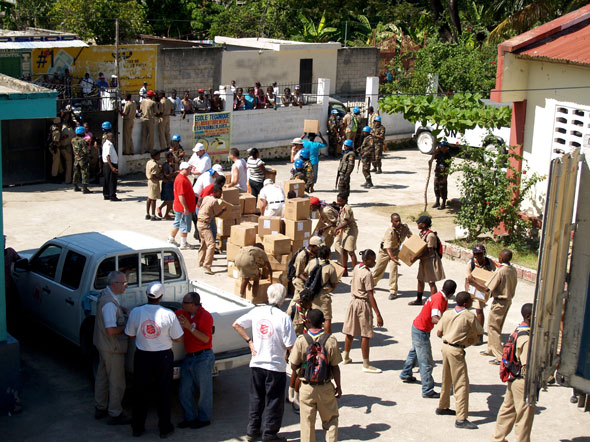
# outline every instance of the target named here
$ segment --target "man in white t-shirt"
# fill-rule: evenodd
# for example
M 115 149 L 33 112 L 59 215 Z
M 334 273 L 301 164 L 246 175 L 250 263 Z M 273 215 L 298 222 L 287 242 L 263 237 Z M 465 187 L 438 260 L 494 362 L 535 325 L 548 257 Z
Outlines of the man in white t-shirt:
M 236 320 L 233 325 L 236 331 L 249 345 L 252 356 L 250 364 L 251 372 L 251 384 L 249 400 L 249 421 L 247 429 L 247 440 L 251 442 L 262 436 L 262 441 L 281 441 L 286 440 L 277 435 L 281 426 L 284 409 L 286 380 L 286 359 L 287 353 L 294 345 L 296 338 L 292 321 L 280 308 L 286 296 L 286 288 L 280 284 L 272 284 L 267 291 L 268 305 L 258 306 Z M 252 339 L 247 332 L 248 328 L 252 329 Z
M 193 149 L 194 154 L 191 157 L 188 162 L 191 166 L 191 175 L 198 176 L 202 174 L 206 171 L 211 168 L 211 160 L 208 154 L 206 153 L 204 145 L 201 143 L 196 143 Z
M 197 178 L 193 187 L 194 192 L 198 202 L 199 196 L 204 188 L 215 182 L 215 180 L 223 171 L 223 167 L 219 164 L 215 164 L 213 167 L 207 170 Z
M 282 216 L 285 200 L 285 196 L 283 188 L 275 183 L 270 179 L 264 179 L 264 186 L 258 195 L 260 212 L 267 216 Z
M 247 183 L 248 179 L 247 172 L 247 165 L 245 160 L 240 158 L 240 154 L 238 148 L 231 148 L 229 153 L 229 157 L 233 162 L 231 170 L 231 179 L 227 186 L 232 187 L 237 187 L 240 192 L 247 192 Z
M 104 200 L 117 201 L 121 201 L 116 197 L 118 172 L 118 155 L 113 142 L 114 136 L 112 132 L 107 132 L 107 138 L 102 147 L 103 175 L 104 175 L 103 194 Z
M 136 350 L 134 357 L 134 397 L 132 419 L 133 437 L 141 436 L 145 430 L 145 422 L 147 415 L 148 389 L 152 384 L 152 380 L 156 379 L 157 393 L 157 407 L 159 423 L 160 437 L 165 438 L 175 430 L 171 422 L 171 397 L 173 374 L 173 361 L 172 342 L 181 342 L 183 335 L 183 330 L 174 312 L 159 305 L 165 290 L 164 285 L 158 282 L 153 282 L 148 287 L 147 291 L 148 303 L 133 309 L 130 314 L 125 330 L 125 334 L 130 337 L 135 337 Z

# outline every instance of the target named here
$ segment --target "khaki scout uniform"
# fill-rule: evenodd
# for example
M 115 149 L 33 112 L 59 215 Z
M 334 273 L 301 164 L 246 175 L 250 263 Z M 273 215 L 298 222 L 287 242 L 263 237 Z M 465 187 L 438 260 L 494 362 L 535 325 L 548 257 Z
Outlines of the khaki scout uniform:
M 466 276 L 468 277 L 472 272 L 472 263 L 474 264 L 474 268 L 481 268 L 488 271 L 492 272 L 496 272 L 496 266 L 492 260 L 486 257 L 483 266 L 479 265 L 475 258 L 471 258 L 467 263 L 466 270 Z M 486 307 L 486 303 L 478 299 L 474 299 L 474 307 L 482 310 Z
M 248 246 L 240 249 L 235 259 L 235 264 L 240 273 L 240 277 L 249 279 L 257 277 L 259 274 L 259 269 L 263 267 L 265 263 L 269 262 L 268 257 L 264 250 L 253 246 Z
M 498 413 L 496 427 L 492 442 L 503 442 L 511 431 L 514 425 L 516 434 L 516 442 L 530 442 L 530 437 L 535 411 L 535 405 L 528 405 L 525 401 L 524 388 L 525 390 L 526 365 L 528 357 L 530 335 L 523 335 L 517 338 L 516 345 L 516 358 L 521 362 L 522 366 L 521 376 L 507 383 L 506 394 L 502 405 Z
M 329 226 L 322 232 L 323 241 L 325 246 L 331 247 L 334 241 L 334 229 L 337 223 L 338 219 L 338 211 L 333 207 L 329 205 L 325 205 L 320 207 L 319 214 L 321 219 L 325 226 Z
M 334 290 L 332 286 L 337 284 L 338 280 L 335 268 L 330 264 L 329 260 L 310 259 L 304 271 L 305 274 L 308 278 L 315 265 L 322 265 L 321 277 L 322 279 L 322 288 L 318 294 L 313 299 L 312 304 L 312 308 L 321 310 L 326 320 L 332 320 L 332 298 L 330 293 Z
M 62 161 L 66 164 L 63 166 L 65 169 L 65 178 L 64 180 L 66 184 L 72 184 L 73 164 L 73 154 L 72 150 L 71 141 L 75 134 L 73 130 L 64 123 L 61 130 L 61 139 L 59 149 L 60 162 Z
M 517 271 L 512 265 L 504 263 L 499 267 L 490 280 L 487 285 L 490 291 L 490 295 L 493 299 L 488 320 L 488 353 L 492 354 L 496 360 L 501 361 L 502 358 L 503 348 L 501 341 L 501 333 L 506 317 L 514 296 L 517 283 Z
M 330 373 L 330 379 L 323 384 L 309 384 L 303 378 L 299 393 L 300 407 L 300 438 L 302 442 L 316 442 L 315 429 L 316 412 L 319 412 L 325 434 L 325 442 L 336 442 L 338 438 L 338 404 L 335 395 L 335 387 L 331 381 L 332 377 Z M 305 362 L 308 345 L 304 336 L 299 336 L 296 341 L 290 354 L 289 361 L 292 365 L 300 366 Z M 324 347 L 326 351 L 328 364 L 332 367 L 336 367 L 343 360 L 335 337 L 331 335 L 327 339 Z M 311 337 L 317 341 L 323 333 Z
M 348 198 L 350 191 L 350 176 L 354 170 L 355 158 L 355 153 L 352 148 L 349 150 L 345 151 L 339 163 L 338 174 L 339 179 L 338 182 L 338 192 L 344 194 Z
M 385 249 L 392 249 L 393 256 L 397 257 L 401 246 L 404 240 L 412 235 L 412 234 L 407 224 L 401 224 L 397 229 L 392 226 L 388 227 L 383 238 L 377 258 L 376 264 L 372 273 L 376 285 L 384 275 L 387 266 L 389 263 L 389 290 L 390 294 L 397 295 L 398 289 L 398 269 L 399 265 L 392 260 Z
M 360 149 L 361 153 L 362 167 L 362 172 L 364 177 L 367 182 L 372 182 L 371 177 L 370 171 L 371 165 L 374 161 L 375 145 L 373 137 L 371 135 L 367 135 L 363 141 Z
M 456 421 L 466 420 L 468 416 L 469 392 L 469 380 L 467 366 L 465 360 L 465 348 L 478 342 L 480 337 L 483 333 L 483 328 L 473 313 L 466 309 L 459 310 L 455 309 L 444 312 L 438 326 L 442 333 L 443 344 L 442 348 L 443 366 L 441 393 L 438 408 L 443 409 L 450 409 L 450 399 L 451 387 L 453 388 L 456 404 Z
M 151 180 L 152 177 L 157 178 L 160 174 L 160 168 L 156 160 L 152 158 L 146 163 L 146 171 L 145 173 L 148 180 L 148 199 L 157 200 L 161 198 L 160 182 Z
M 158 120 L 158 128 L 160 145 L 160 149 L 164 149 L 169 147 L 171 139 L 170 132 L 170 115 L 173 109 L 173 105 L 171 101 L 166 97 L 162 97 L 160 101 L 160 109 L 161 115 Z
M 140 153 L 143 154 L 147 146 L 147 151 L 150 152 L 154 149 L 154 134 L 156 115 L 158 113 L 159 109 L 158 103 L 151 99 L 145 99 L 141 101 L 140 106 L 142 125 L 142 139 L 140 149 Z
M 199 266 L 203 267 L 208 270 L 211 270 L 211 266 L 213 262 L 215 249 L 215 241 L 210 226 L 212 218 L 219 215 L 225 210 L 220 204 L 218 199 L 211 195 L 207 195 L 203 200 L 199 209 L 197 220 L 197 228 L 200 238 L 201 243 L 198 253 L 198 260 Z
M 122 112 L 123 120 L 123 147 L 125 155 L 130 155 L 134 154 L 134 147 L 133 142 L 132 135 L 135 119 L 137 107 L 135 100 L 130 100 L 126 102 Z
M 374 141 L 374 154 L 373 167 L 381 174 L 382 159 L 384 147 L 385 127 L 380 124 L 376 126 L 371 125 L 372 129 L 371 131 L 371 135 Z
M 303 274 L 308 263 L 310 261 L 314 258 L 313 254 L 307 248 L 304 250 L 300 250 L 297 254 L 294 262 L 295 274 L 296 276 L 292 279 L 292 283 L 294 288 L 294 292 L 293 297 L 286 311 L 287 315 L 290 315 L 295 305 L 295 302 L 299 300 L 301 291 L 305 288 L 305 281 L 298 276 Z
M 337 225 L 341 225 L 344 221 L 348 221 L 348 224 L 343 228 L 341 232 L 336 238 L 336 242 L 335 247 L 338 253 L 342 255 L 344 250 L 350 252 L 354 252 L 356 249 L 356 243 L 358 235 L 358 229 L 354 215 L 352 210 L 348 204 L 347 204 L 339 210 Z
M 437 246 L 437 237 L 434 232 L 428 230 L 419 232 L 419 237 L 427 243 L 427 253 L 420 258 L 417 279 L 424 282 L 433 283 L 445 279 L 445 275 L 441 259 L 438 255 L 436 248 Z
M 347 309 L 342 329 L 342 333 L 352 336 L 360 336 L 366 338 L 373 338 L 373 314 L 371 305 L 370 305 L 368 292 L 373 291 L 375 286 L 372 275 L 370 270 L 362 264 L 361 264 L 354 269 L 352 277 L 351 292 L 352 298 Z
M 95 383 L 95 407 L 100 410 L 108 410 L 109 416 L 116 417 L 123 413 L 122 402 L 126 387 L 125 374 L 125 358 L 128 347 L 128 337 L 124 334 L 112 336 L 107 336 L 102 310 L 106 304 L 113 303 L 117 307 L 116 318 L 116 326 L 125 326 L 127 318 L 120 305 L 110 290 L 104 289 L 97 298 L 97 304 L 93 339 L 93 343 L 99 352 L 99 363 Z
M 82 186 L 87 187 L 89 174 L 89 156 L 90 158 L 88 147 L 84 139 L 76 135 L 72 140 L 72 148 L 74 157 L 73 182 L 77 187 L 81 177 Z
M 301 305 L 301 300 L 299 300 L 294 303 L 293 310 L 293 318 L 292 318 L 294 329 L 296 336 L 298 336 L 308 331 L 307 322 L 307 316 L 311 309 L 304 309 Z

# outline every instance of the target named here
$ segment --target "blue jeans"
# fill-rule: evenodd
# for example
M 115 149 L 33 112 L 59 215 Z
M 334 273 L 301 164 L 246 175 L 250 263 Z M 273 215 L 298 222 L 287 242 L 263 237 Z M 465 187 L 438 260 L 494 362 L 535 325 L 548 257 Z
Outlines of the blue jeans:
M 189 356 L 184 359 L 181 369 L 179 391 L 179 399 L 184 412 L 184 420 L 191 421 L 198 417 L 199 421 L 206 422 L 211 420 L 213 401 L 212 371 L 214 366 L 215 358 L 213 351 L 210 349 L 203 351 L 195 356 Z M 195 409 L 194 399 L 195 387 L 199 388 L 198 416 Z
M 314 184 L 318 183 L 317 182 L 318 174 L 318 169 L 319 163 L 318 163 L 314 165 L 312 163 L 312 168 L 314 175 Z
M 432 392 L 434 387 L 434 380 L 432 376 L 432 372 L 434 363 L 432 353 L 430 339 L 430 333 L 422 331 L 412 325 L 412 347 L 408 354 L 407 358 L 399 378 L 405 379 L 412 376 L 412 367 L 419 366 L 422 389 L 422 396 L 426 395 Z

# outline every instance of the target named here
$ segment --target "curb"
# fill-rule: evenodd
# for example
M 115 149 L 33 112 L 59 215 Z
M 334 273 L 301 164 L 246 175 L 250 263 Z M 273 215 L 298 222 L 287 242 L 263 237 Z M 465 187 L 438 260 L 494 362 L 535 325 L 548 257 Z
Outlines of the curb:
M 466 263 L 472 256 L 471 250 L 458 246 L 449 244 L 442 241 L 443 249 L 443 255 L 449 259 L 454 260 L 459 260 Z M 536 283 L 537 271 L 514 264 L 513 265 L 517 272 L 518 278 L 532 283 Z M 488 258 L 492 259 L 496 265 L 498 264 L 497 260 L 488 256 Z

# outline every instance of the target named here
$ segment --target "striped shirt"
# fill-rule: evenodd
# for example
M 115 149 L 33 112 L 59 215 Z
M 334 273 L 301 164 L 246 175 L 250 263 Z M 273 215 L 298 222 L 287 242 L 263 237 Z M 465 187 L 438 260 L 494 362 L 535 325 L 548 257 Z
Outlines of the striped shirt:
M 259 158 L 254 158 L 250 156 L 247 161 L 248 179 L 258 182 L 263 182 L 265 177 L 263 172 L 261 172 L 259 167 L 260 165 L 264 166 L 266 164 Z

